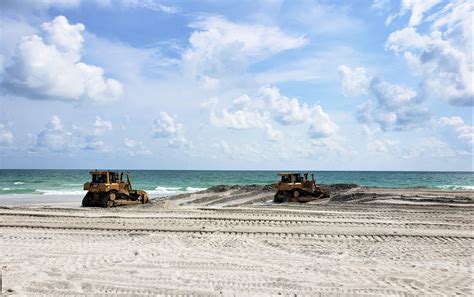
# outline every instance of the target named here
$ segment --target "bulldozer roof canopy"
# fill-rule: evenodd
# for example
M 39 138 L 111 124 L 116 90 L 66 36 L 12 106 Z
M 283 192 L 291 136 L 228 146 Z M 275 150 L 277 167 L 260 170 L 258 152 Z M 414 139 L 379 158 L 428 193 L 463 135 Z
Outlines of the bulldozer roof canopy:
M 297 172 L 279 172 L 278 175 L 280 176 L 284 176 L 297 175 L 301 175 L 301 173 Z
M 107 170 L 99 171 L 101 170 L 94 170 L 96 171 L 92 171 L 88 172 L 92 175 L 98 174 L 102 174 L 113 173 L 118 173 L 118 172 Z

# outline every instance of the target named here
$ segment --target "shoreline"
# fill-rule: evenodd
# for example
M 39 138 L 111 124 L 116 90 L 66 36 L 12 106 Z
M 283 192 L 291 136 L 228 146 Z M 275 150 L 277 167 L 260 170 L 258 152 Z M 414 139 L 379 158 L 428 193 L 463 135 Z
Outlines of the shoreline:
M 336 184 L 328 185 L 320 184 L 321 188 L 331 189 L 331 197 L 328 199 L 322 199 L 311 202 L 308 204 L 335 203 L 389 203 L 398 204 L 439 203 L 437 204 L 449 203 L 453 205 L 459 205 L 474 206 L 474 190 L 461 190 L 437 189 L 422 187 L 397 188 L 360 186 L 353 184 Z M 178 201 L 180 197 L 194 197 L 192 196 L 204 197 L 208 194 L 228 195 L 228 200 L 232 200 L 232 192 L 244 192 L 248 195 L 261 196 L 263 193 L 267 201 L 272 199 L 273 195 L 276 191 L 271 184 L 264 185 L 252 184 L 246 185 L 221 185 L 213 186 L 201 191 L 193 191 L 176 194 L 160 195 L 150 195 L 150 199 L 153 201 L 173 200 Z M 0 205 L 7 206 L 47 206 L 62 205 L 70 207 L 80 207 L 83 196 L 83 194 L 71 194 L 67 195 L 55 194 L 6 194 L 0 196 Z M 242 202 L 247 203 L 253 199 L 247 200 L 243 199 L 237 195 L 233 195 Z

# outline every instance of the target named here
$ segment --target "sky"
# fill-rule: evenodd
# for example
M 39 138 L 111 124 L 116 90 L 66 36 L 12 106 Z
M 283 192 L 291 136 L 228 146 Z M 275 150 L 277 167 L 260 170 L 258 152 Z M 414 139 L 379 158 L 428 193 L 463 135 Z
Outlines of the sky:
M 0 3 L 0 168 L 79 168 L 262 170 L 299 169 L 322 170 L 408 170 L 473 171 L 474 120 L 472 1 L 410 0 L 336 1 L 260 1 L 62 0 L 26 1 L 5 0 Z

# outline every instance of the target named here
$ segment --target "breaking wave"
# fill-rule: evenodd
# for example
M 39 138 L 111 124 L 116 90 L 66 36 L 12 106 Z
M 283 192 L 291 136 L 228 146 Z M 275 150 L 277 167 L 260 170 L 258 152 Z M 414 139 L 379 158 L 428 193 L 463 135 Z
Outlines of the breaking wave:
M 80 190 L 35 190 L 35 192 L 40 194 L 43 195 L 85 195 L 86 193 L 86 191 Z
M 434 188 L 445 190 L 474 190 L 474 186 L 462 185 L 439 185 L 441 186 L 437 186 Z
M 158 186 L 153 190 L 149 190 L 147 191 L 149 195 L 155 195 L 161 197 L 176 195 L 180 194 L 191 193 L 201 191 L 207 189 L 205 188 L 189 187 L 183 188 L 185 187 L 168 187 Z

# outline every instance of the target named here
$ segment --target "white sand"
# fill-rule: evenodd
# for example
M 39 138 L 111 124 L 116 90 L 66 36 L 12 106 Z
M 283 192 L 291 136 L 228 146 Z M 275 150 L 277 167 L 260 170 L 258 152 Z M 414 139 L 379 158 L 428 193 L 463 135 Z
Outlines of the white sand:
M 0 207 L 0 264 L 3 270 L 3 293 L 16 295 L 86 295 L 93 294 L 128 295 L 187 294 L 207 296 L 211 295 L 319 295 L 472 295 L 473 208 L 464 206 L 453 207 L 437 206 L 344 203 L 338 204 L 275 204 L 260 202 L 268 200 L 272 193 L 253 193 L 235 190 L 230 196 L 228 192 L 187 195 L 145 206 L 110 209 L 45 207 Z

